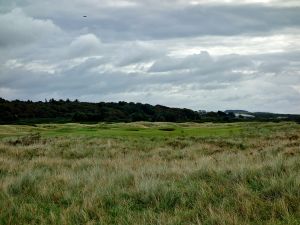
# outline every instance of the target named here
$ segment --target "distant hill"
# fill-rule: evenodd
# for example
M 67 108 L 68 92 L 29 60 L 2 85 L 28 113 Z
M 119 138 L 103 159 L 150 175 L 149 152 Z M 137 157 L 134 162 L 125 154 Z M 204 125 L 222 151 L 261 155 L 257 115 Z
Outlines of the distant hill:
M 236 115 L 234 116 L 240 116 L 250 118 L 255 118 L 255 120 L 287 120 L 298 121 L 300 117 L 300 115 L 294 114 L 285 114 L 266 112 L 251 112 L 244 110 L 226 110 L 223 112 L 228 113 L 232 113 Z

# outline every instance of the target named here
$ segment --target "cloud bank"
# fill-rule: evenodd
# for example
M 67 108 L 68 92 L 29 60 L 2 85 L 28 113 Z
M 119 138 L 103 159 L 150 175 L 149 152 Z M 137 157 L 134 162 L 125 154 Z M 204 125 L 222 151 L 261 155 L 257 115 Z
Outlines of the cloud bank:
M 41 100 L 52 98 L 67 98 L 85 101 L 130 101 L 206 110 L 244 109 L 252 111 L 267 111 L 289 113 L 300 113 L 300 10 L 299 1 L 266 0 L 262 1 L 227 1 L 215 0 L 209 2 L 200 0 L 188 1 L 153 0 L 141 1 L 52 0 L 53 1 L 17 0 L 0 3 L 0 96 L 9 99 L 24 99 Z

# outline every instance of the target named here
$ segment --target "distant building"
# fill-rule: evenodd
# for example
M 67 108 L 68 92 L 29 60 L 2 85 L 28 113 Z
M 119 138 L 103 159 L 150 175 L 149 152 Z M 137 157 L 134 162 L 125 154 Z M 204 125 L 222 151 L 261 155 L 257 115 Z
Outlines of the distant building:
M 235 117 L 251 118 L 255 118 L 255 116 L 253 115 L 242 113 L 234 113 Z

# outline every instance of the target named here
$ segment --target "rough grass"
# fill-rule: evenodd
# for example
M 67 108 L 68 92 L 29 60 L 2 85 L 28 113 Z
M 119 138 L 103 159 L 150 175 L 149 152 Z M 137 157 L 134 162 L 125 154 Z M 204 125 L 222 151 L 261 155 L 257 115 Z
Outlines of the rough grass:
M 83 125 L 79 124 L 23 126 L 0 126 L 0 144 L 0 224 L 208 224 L 283 224 L 299 225 L 300 219 L 300 126 L 293 123 L 198 124 L 132 123 L 134 124 L 109 124 Z

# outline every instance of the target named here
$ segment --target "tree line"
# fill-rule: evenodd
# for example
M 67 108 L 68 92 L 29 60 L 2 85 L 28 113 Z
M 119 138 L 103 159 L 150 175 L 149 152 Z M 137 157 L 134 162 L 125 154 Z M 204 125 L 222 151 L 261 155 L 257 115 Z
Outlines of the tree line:
M 76 100 L 72 101 L 68 99 L 66 100 L 57 100 L 53 99 L 35 102 L 29 100 L 25 101 L 16 100 L 10 101 L 0 98 L 0 124 L 21 123 L 32 123 L 55 122 L 129 122 L 140 121 L 163 122 L 228 122 L 246 120 L 246 119 L 235 117 L 234 112 L 227 113 L 220 111 L 216 112 L 196 111 L 184 108 L 173 108 L 160 105 L 154 105 L 121 101 L 119 102 L 101 102 L 97 103 L 83 102 Z

